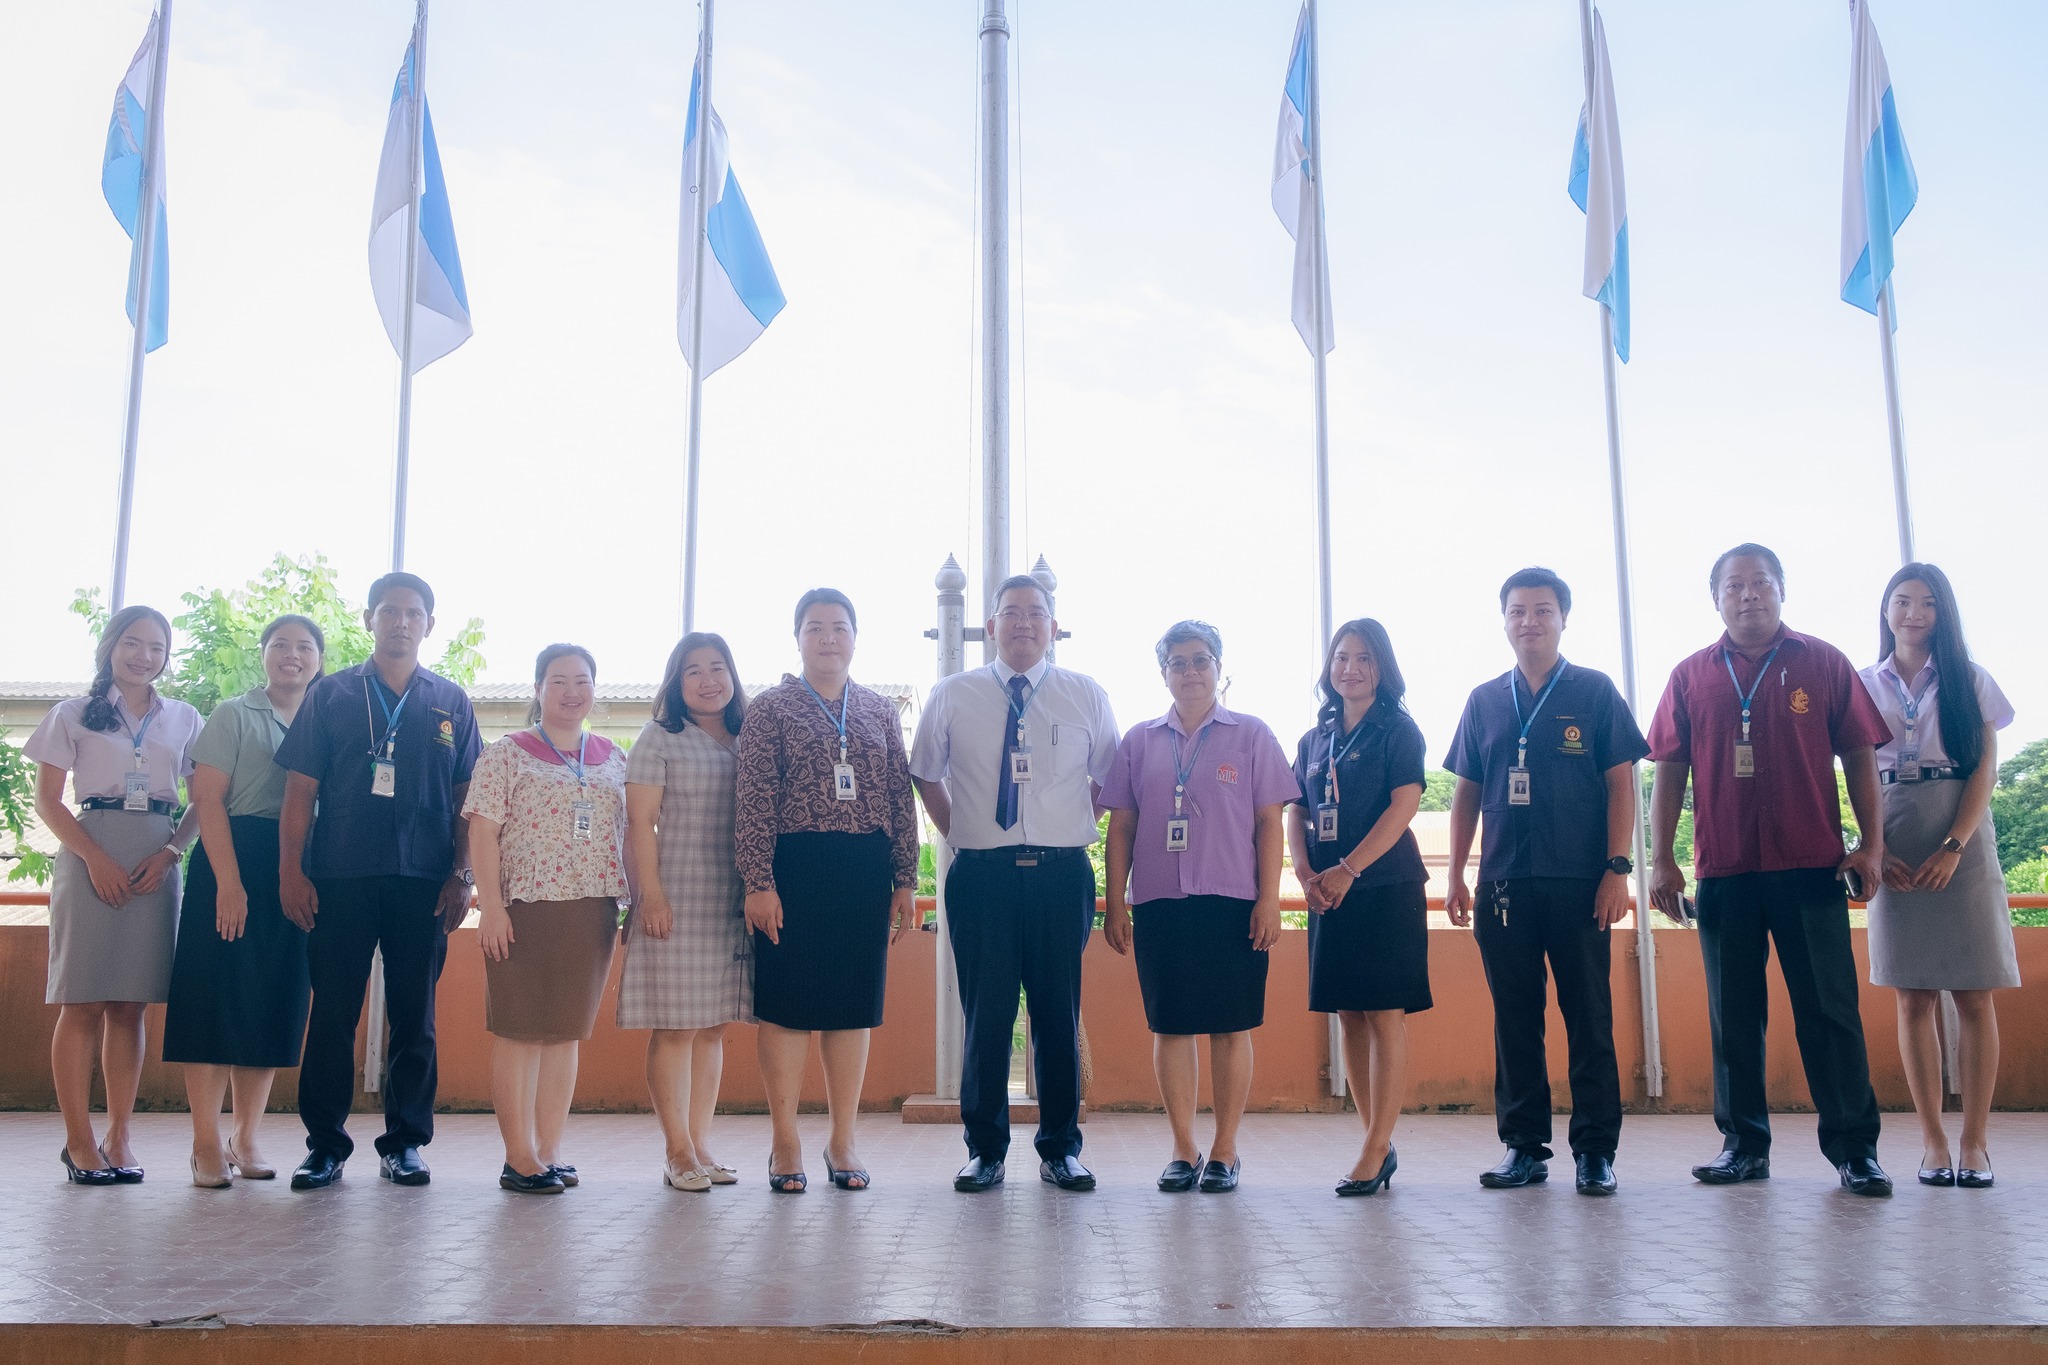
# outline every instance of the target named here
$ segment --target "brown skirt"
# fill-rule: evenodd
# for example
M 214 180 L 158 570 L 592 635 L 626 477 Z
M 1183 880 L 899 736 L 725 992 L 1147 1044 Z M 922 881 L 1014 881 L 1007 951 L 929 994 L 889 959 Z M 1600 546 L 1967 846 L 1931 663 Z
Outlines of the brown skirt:
M 617 936 L 618 910 L 616 901 L 606 896 L 567 901 L 515 902 L 507 907 L 514 938 L 505 961 L 485 960 L 487 1030 L 496 1036 L 517 1041 L 551 1043 L 586 1040 L 591 1036 L 609 971 Z

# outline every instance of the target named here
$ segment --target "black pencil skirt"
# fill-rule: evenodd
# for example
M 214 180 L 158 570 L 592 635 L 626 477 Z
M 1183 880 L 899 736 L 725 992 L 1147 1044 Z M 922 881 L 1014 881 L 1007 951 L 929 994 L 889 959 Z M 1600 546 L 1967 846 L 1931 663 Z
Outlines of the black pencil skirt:
M 784 917 L 777 944 L 758 931 L 753 934 L 754 1014 L 759 1020 L 793 1030 L 828 1031 L 878 1027 L 883 1019 L 893 877 L 890 840 L 880 831 L 859 834 L 817 831 L 785 833 L 777 837 L 773 868 Z
M 1155 1035 L 1233 1034 L 1261 1026 L 1270 954 L 1253 948 L 1249 934 L 1253 900 L 1210 895 L 1151 900 L 1132 907 L 1134 953 L 1148 1027 Z
M 1426 883 L 1420 881 L 1374 886 L 1353 886 L 1342 902 L 1324 913 L 1309 915 L 1310 1010 L 1320 1012 L 1401 1010 L 1411 1013 L 1429 1010 L 1433 1003 L 1428 980 L 1428 939 Z
M 221 938 L 216 925 L 218 881 L 203 844 L 193 851 L 182 905 L 163 1036 L 164 1061 L 258 1068 L 287 1068 L 299 1066 L 311 999 L 306 934 L 284 916 L 279 892 L 279 821 L 259 816 L 230 817 L 237 869 L 248 900 L 247 920 L 241 936 L 231 942 Z

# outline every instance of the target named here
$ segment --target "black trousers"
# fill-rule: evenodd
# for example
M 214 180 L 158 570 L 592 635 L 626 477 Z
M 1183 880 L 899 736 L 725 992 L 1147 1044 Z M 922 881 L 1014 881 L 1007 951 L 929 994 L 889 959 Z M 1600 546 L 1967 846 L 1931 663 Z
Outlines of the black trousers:
M 354 1146 L 345 1129 L 355 1092 L 354 1049 L 375 949 L 382 949 L 389 1042 L 382 1090 L 386 1128 L 375 1144 L 382 1155 L 431 1142 L 437 1081 L 434 994 L 445 961 L 446 941 L 436 909 L 442 883 L 415 878 L 381 876 L 317 880 L 318 912 L 307 945 L 313 995 L 299 1084 L 299 1107 L 309 1150 L 348 1158 Z
M 1832 1164 L 1875 1154 L 1881 1121 L 1869 1077 L 1845 892 L 1831 867 L 1701 879 L 1698 888 L 1698 916 L 1712 1030 L 1716 1120 L 1727 1150 L 1767 1156 L 1771 1142 L 1765 1081 L 1766 967 L 1774 940 L 1791 1003 L 1804 1071 L 1819 1118 L 1819 1144 Z
M 1040 1121 L 1034 1146 L 1047 1161 L 1075 1155 L 1081 1151 L 1079 1025 L 1082 955 L 1091 932 L 1096 899 L 1091 864 L 1082 850 L 1061 850 L 1034 866 L 1018 866 L 1012 861 L 956 857 L 946 880 L 947 917 L 966 1021 L 960 1107 L 969 1153 L 989 1161 L 1004 1160 L 1010 1141 L 1008 1092 L 1013 1033 L 1020 987 L 1025 995 L 1031 1031 Z
M 1613 1032 L 1609 932 L 1597 926 L 1593 912 L 1598 879 L 1531 878 L 1481 883 L 1474 930 L 1494 1005 L 1496 1127 L 1503 1144 L 1545 1159 L 1551 1158 L 1552 1104 L 1545 1049 L 1546 958 L 1567 1033 L 1572 1113 L 1568 1135 L 1572 1153 L 1614 1157 L 1620 1134 L 1622 1107 Z

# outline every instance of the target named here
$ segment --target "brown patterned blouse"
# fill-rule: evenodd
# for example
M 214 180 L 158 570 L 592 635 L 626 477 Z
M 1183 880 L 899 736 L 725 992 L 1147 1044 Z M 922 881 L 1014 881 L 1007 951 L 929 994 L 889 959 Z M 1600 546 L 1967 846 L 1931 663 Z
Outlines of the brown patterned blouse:
M 747 892 L 774 890 L 773 859 L 777 835 L 798 832 L 887 833 L 891 842 L 895 887 L 916 887 L 918 863 L 918 832 L 913 793 L 897 710 L 888 699 L 849 681 L 847 760 L 855 770 L 858 799 L 843 802 L 834 796 L 834 768 L 839 759 L 838 704 L 832 704 L 830 716 L 803 681 L 785 673 L 781 683 L 750 699 L 738 742 L 736 862 Z

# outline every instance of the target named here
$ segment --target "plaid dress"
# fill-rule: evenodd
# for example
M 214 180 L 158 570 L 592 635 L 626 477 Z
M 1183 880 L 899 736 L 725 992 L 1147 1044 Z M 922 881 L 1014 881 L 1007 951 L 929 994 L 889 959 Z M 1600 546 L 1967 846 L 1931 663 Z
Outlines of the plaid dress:
M 644 934 L 637 909 L 629 921 L 626 956 L 619 992 L 616 1026 L 627 1029 L 695 1029 L 733 1022 L 753 1022 L 752 971 L 741 881 L 735 864 L 734 837 L 736 755 L 693 723 L 674 733 L 650 722 L 629 751 L 626 782 L 663 790 L 657 825 L 659 880 L 675 917 L 669 938 L 657 941 Z

